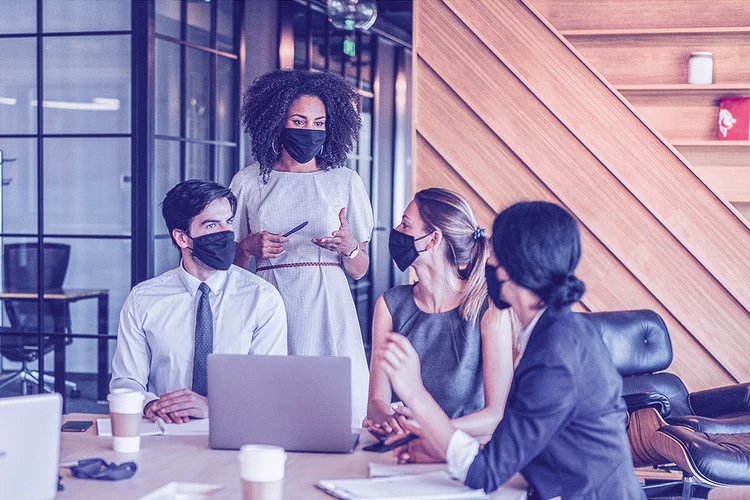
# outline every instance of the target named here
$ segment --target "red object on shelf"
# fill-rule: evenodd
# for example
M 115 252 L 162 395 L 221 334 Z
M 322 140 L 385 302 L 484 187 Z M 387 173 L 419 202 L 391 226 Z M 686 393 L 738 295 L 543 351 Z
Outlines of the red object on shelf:
M 718 140 L 750 140 L 750 98 L 742 98 L 724 98 L 720 100 L 720 106 L 718 120 Z

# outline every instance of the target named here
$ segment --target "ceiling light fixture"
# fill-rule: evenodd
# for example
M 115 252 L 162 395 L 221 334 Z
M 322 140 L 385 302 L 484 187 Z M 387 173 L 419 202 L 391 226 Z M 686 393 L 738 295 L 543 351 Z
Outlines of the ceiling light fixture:
M 350 30 L 360 29 L 365 30 L 369 29 L 374 23 L 377 17 L 377 4 L 375 0 L 327 0 L 327 13 L 334 27 L 341 29 Z

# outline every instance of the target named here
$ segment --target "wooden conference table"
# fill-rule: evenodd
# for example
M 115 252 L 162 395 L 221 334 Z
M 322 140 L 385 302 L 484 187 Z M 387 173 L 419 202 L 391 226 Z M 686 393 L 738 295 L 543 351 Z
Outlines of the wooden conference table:
M 171 482 L 221 484 L 225 487 L 210 500 L 241 499 L 240 484 L 236 451 L 213 450 L 208 447 L 208 436 L 146 436 L 142 438 L 141 449 L 138 454 L 118 454 L 113 451 L 111 437 L 98 437 L 95 424 L 84 433 L 62 433 L 60 463 L 66 463 L 86 458 L 102 458 L 109 462 L 136 461 L 139 469 L 133 478 L 116 482 L 78 479 L 71 476 L 67 469 L 62 469 L 62 483 L 65 489 L 55 497 L 60 500 L 77 499 L 135 500 Z M 321 479 L 367 478 L 369 462 L 394 463 L 390 453 L 378 454 L 361 451 L 362 443 L 368 444 L 375 440 L 364 430 L 363 436 L 354 453 L 344 454 L 289 453 L 285 473 L 284 498 L 298 500 L 333 499 L 313 485 Z M 526 500 L 526 485 L 522 477 L 516 476 L 491 496 L 491 500 Z M 88 414 L 72 414 L 63 416 L 63 420 L 95 420 L 107 416 Z

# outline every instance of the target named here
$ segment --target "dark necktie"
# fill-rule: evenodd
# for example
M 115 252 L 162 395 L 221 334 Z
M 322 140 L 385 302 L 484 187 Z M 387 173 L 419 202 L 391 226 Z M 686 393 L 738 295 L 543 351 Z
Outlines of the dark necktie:
M 207 396 L 208 389 L 207 382 L 207 356 L 213 351 L 213 319 L 209 299 L 210 287 L 205 283 L 201 283 L 199 287 L 200 297 L 198 303 L 196 318 L 195 341 L 193 368 L 192 390 L 200 395 Z

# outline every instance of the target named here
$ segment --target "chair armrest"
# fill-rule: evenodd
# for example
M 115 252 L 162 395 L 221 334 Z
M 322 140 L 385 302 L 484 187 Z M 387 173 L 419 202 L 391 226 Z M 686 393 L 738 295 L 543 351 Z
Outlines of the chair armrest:
M 628 414 L 638 410 L 646 408 L 655 408 L 663 418 L 668 417 L 671 412 L 671 407 L 669 399 L 666 395 L 654 392 L 649 392 L 645 393 L 639 393 L 624 395 L 623 398 L 627 406 Z
M 714 418 L 692 415 L 686 415 L 688 416 L 673 417 L 666 420 L 669 425 L 688 427 L 695 431 L 710 434 L 746 434 L 750 433 L 750 415 L 743 415 L 735 417 L 725 418 Z
M 695 415 L 711 417 L 716 417 L 729 416 L 741 414 L 746 414 L 750 412 L 750 383 L 746 383 L 695 392 L 689 395 L 689 403 Z

